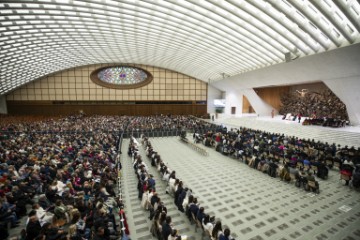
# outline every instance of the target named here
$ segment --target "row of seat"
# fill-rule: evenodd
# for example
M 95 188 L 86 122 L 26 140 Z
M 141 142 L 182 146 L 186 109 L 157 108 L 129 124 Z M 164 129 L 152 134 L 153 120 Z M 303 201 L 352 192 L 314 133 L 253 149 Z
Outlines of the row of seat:
M 158 229 L 153 226 L 152 226 L 150 230 L 150 231 L 155 238 L 156 235 L 158 239 L 161 240 L 167 240 L 169 239 L 164 239 L 162 235 L 162 232 L 159 232 Z M 134 144 L 137 146 L 133 149 L 137 149 L 132 153 L 132 157 L 135 162 L 135 157 L 139 154 L 138 149 L 138 141 L 133 137 L 131 137 L 130 144 L 130 145 Z M 156 209 L 153 208 L 155 207 L 150 204 L 152 203 L 147 200 L 147 203 L 144 205 L 148 206 L 147 210 L 149 210 L 150 214 L 149 219 L 152 220 L 154 218 Z M 181 238 L 181 240 L 187 240 L 187 236 L 186 235 L 182 235 Z M 159 194 L 159 191 L 156 191 L 157 194 Z M 168 211 L 169 210 L 166 210 L 166 215 Z M 148 173 L 148 176 L 152 175 Z M 158 195 L 161 199 L 163 198 Z M 163 207 L 166 209 L 167 209 L 165 206 Z M 157 185 L 159 185 L 158 183 Z
M 201 154 L 205 156 L 208 156 L 209 153 L 204 148 L 200 147 L 197 145 L 193 143 L 186 138 L 180 137 L 180 141 L 184 142 L 185 143 L 193 149 Z
M 196 233 L 198 230 L 202 231 L 202 239 L 211 240 L 217 240 L 217 238 L 213 238 L 212 235 L 212 233 L 204 229 L 202 224 L 192 212 L 190 220 L 191 224 L 193 224 L 195 229 L 194 229 Z M 144 147 L 148 146 L 147 145 L 147 141 L 143 141 L 142 139 L 143 144 L 144 142 Z M 197 146 L 199 149 L 203 149 L 195 144 L 191 143 L 193 146 Z M 189 142 L 187 138 L 186 141 L 188 143 L 190 143 L 190 141 Z M 228 238 L 234 240 L 234 238 L 232 237 Z M 145 134 L 144 136 L 143 134 L 143 138 L 146 138 Z M 182 138 L 179 140 L 183 141 Z M 185 211 L 186 213 L 186 210 Z

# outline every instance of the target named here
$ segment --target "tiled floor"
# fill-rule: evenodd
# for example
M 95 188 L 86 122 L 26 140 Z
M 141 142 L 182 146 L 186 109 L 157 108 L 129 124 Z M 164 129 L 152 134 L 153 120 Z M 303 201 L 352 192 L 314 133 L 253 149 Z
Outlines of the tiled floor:
M 345 186 L 339 180 L 338 171 L 330 171 L 328 180 L 317 179 L 320 184 L 320 194 L 316 195 L 305 191 L 296 187 L 292 184 L 286 183 L 250 168 L 241 162 L 223 155 L 208 148 L 209 156 L 200 155 L 185 144 L 181 143 L 177 137 L 168 138 L 156 138 L 150 139 L 152 144 L 170 168 L 175 169 L 178 177 L 184 181 L 185 185 L 191 188 L 207 212 L 213 214 L 232 230 L 234 236 L 238 239 L 360 239 L 360 193 Z
M 142 208 L 141 208 L 139 198 L 138 200 L 137 179 L 132 165 L 131 158 L 123 154 L 121 160 L 123 168 L 123 177 L 122 175 L 124 200 L 128 223 L 130 231 L 130 237 L 134 240 L 147 240 L 156 239 L 150 233 L 151 222 L 148 218 L 150 213 Z M 172 222 L 181 235 L 187 235 L 189 240 L 201 240 L 201 233 L 195 231 L 195 226 L 190 224 L 190 222 L 184 214 L 177 210 L 172 197 L 165 193 L 166 183 L 160 180 L 160 175 L 153 166 L 152 167 L 146 155 L 142 146 L 139 146 L 140 152 L 144 161 L 147 165 L 149 170 L 148 172 L 153 175 L 156 182 L 156 190 L 161 199 L 165 204 L 168 211 L 168 215 L 172 217 Z M 123 142 L 123 148 L 126 149 L 130 141 L 126 138 Z

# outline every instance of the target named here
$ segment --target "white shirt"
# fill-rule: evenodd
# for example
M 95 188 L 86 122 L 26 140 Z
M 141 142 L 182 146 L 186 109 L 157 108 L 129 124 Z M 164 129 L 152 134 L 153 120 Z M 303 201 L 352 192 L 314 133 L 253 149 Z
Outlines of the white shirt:
M 213 230 L 213 226 L 214 227 L 212 223 L 208 222 L 205 226 L 205 224 L 202 224 L 204 228 L 204 230 L 208 231 L 210 234 L 211 235 Z

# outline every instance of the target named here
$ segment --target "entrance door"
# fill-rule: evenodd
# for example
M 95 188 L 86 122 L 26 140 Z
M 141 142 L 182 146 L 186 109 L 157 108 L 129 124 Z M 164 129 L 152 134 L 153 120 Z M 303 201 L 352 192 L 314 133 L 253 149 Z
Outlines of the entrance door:
M 236 107 L 231 107 L 231 114 L 234 115 L 236 114 Z

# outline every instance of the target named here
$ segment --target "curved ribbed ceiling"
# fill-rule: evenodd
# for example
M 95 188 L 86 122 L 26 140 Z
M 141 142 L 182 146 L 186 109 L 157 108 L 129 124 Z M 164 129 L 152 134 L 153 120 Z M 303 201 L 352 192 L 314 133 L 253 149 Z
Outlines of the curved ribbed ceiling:
M 214 0 L 210 1 L 192 0 L 145 0 L 141 1 L 129 0 L 114 1 L 110 0 L 31 0 L 11 1 L 1 0 L 0 5 L 0 94 L 4 94 L 22 85 L 51 73 L 73 67 L 98 63 L 133 63 L 157 66 L 180 72 L 205 81 L 215 80 L 278 63 L 283 62 L 285 53 L 290 52 L 292 59 L 322 52 L 360 42 L 360 6 L 357 0 L 274 0 L 270 1 L 258 0 L 243 1 L 239 0 Z

